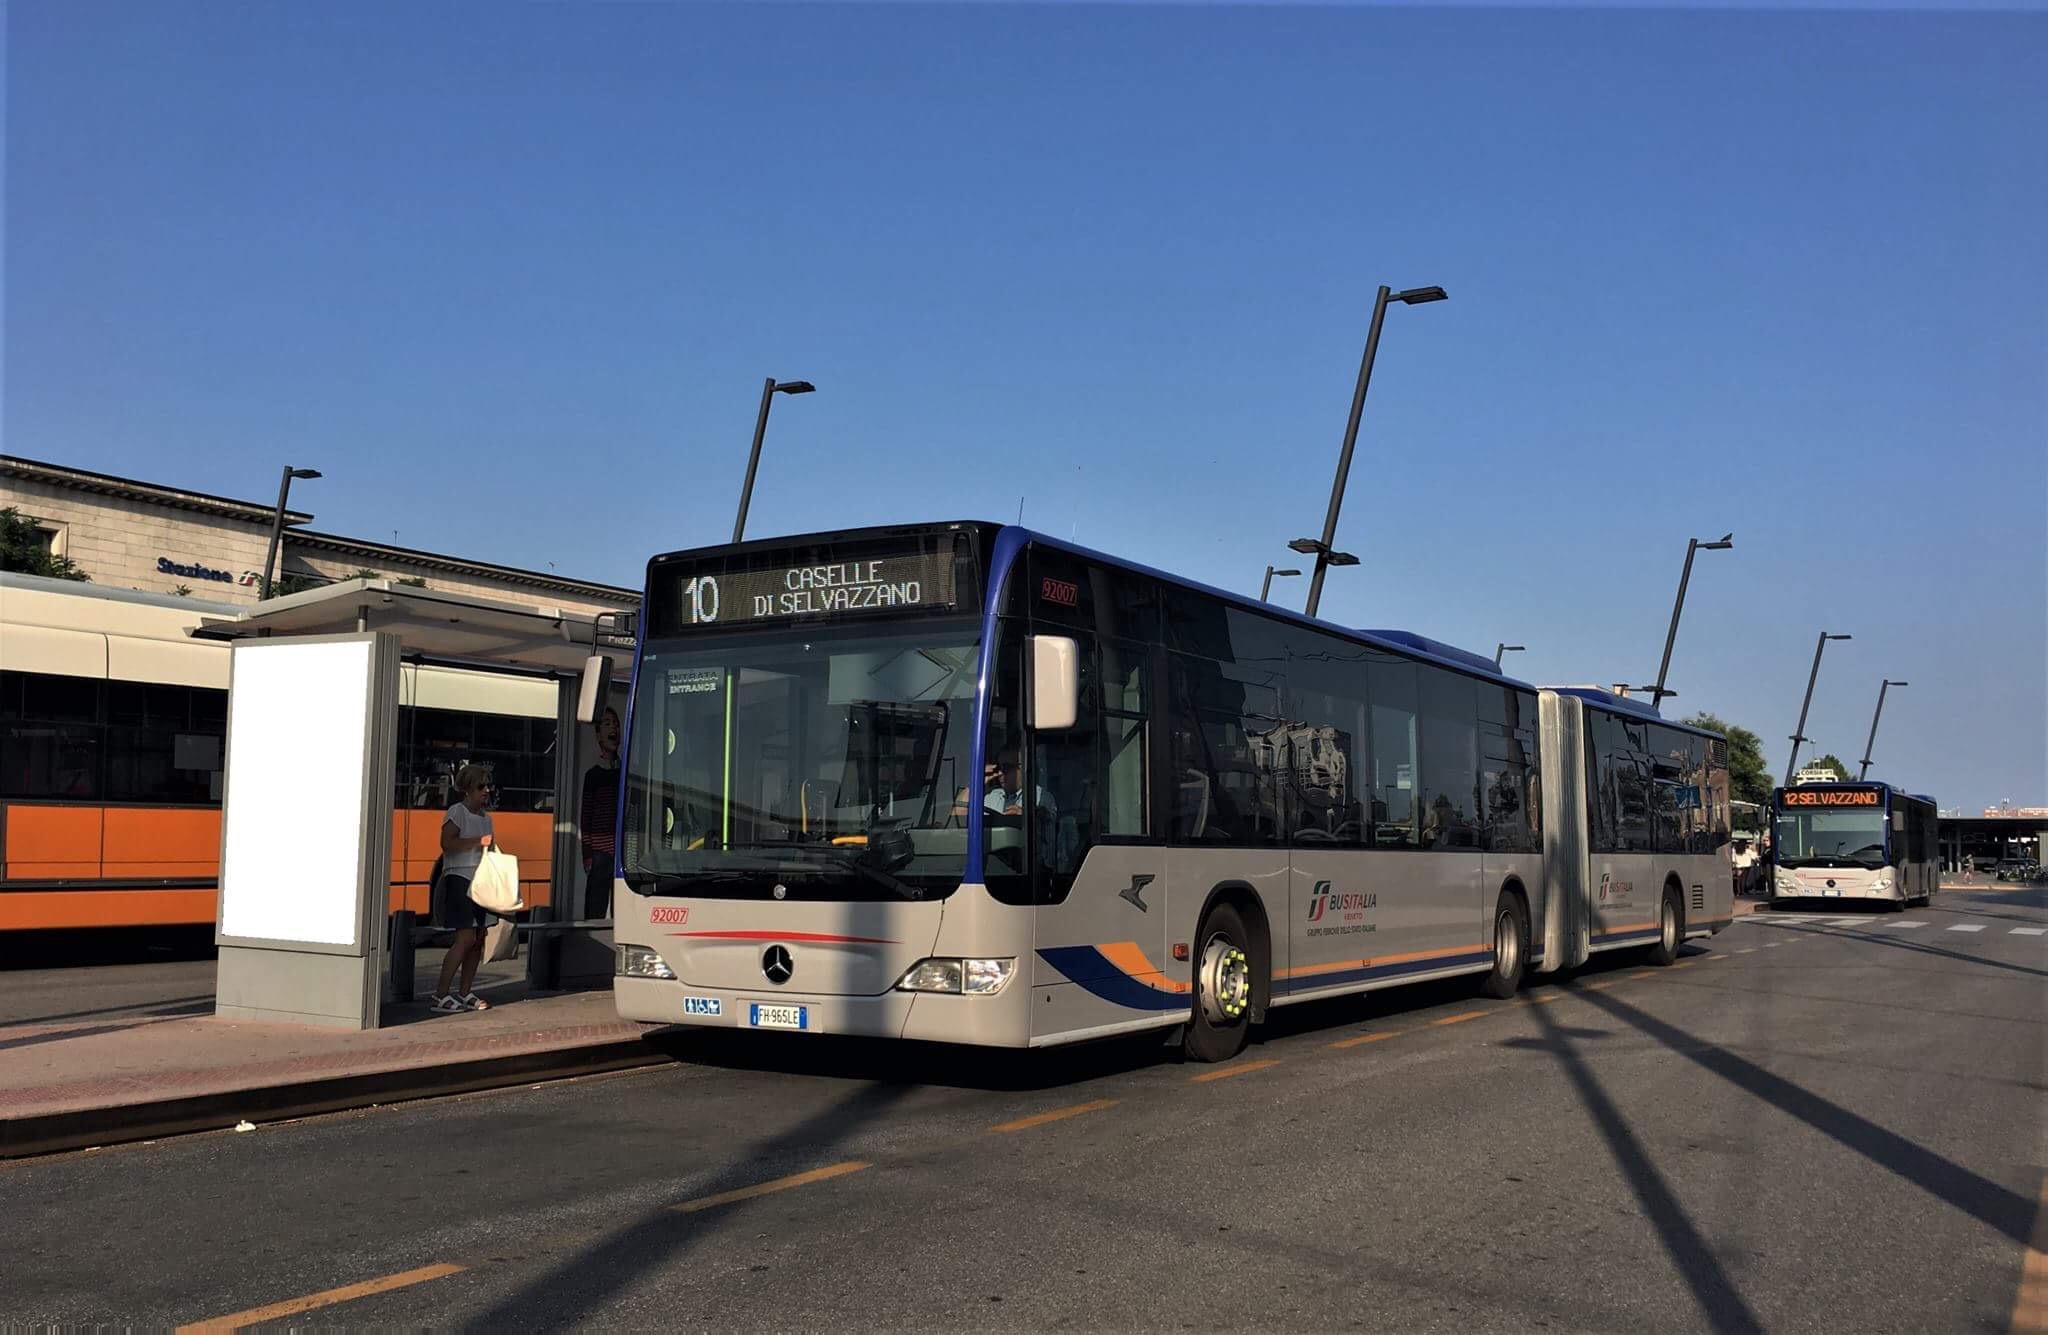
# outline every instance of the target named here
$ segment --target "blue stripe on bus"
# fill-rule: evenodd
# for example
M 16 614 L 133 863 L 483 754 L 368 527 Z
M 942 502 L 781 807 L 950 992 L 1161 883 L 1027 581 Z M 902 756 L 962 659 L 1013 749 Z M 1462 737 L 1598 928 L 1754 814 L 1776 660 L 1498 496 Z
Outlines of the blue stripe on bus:
M 1040 948 L 1037 953 L 1046 963 L 1097 997 L 1126 1008 L 1159 1011 L 1186 1008 L 1189 1004 L 1189 995 L 1172 993 L 1145 985 L 1116 967 L 1097 948 L 1090 946 Z
M 1639 939 L 1655 939 L 1660 933 L 1660 928 L 1609 933 L 1594 933 L 1592 939 L 1596 941 L 1605 942 Z

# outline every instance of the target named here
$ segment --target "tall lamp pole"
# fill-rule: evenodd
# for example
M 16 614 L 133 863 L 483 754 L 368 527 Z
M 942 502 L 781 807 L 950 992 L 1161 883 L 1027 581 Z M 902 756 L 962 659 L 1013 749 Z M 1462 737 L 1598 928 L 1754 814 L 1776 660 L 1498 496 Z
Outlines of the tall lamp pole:
M 793 395 L 813 392 L 816 386 L 806 381 L 779 382 L 773 377 L 767 377 L 765 382 L 733 533 L 733 543 L 739 543 L 742 538 L 773 396 L 779 392 Z
M 1378 289 L 1327 512 L 1320 540 L 1302 538 L 1288 543 L 1291 549 L 1316 557 L 1305 609 L 1308 616 L 1316 615 L 1328 566 L 1357 564 L 1357 557 L 1334 550 L 1337 523 L 1386 309 L 1391 300 L 1413 305 L 1445 300 L 1448 294 L 1438 285 L 1394 292 L 1382 284 Z
M 1494 662 L 1497 671 L 1501 668 L 1502 663 L 1505 652 L 1526 650 L 1524 645 L 1510 645 L 1500 641 L 1498 645 Z
M 317 479 L 323 475 L 317 470 L 287 466 L 283 472 L 263 569 L 260 598 L 266 600 L 271 597 L 290 485 L 293 479 Z
M 1793 744 L 1784 779 L 1785 783 L 1790 784 L 1796 769 L 1796 759 L 1801 744 L 1808 740 L 1803 731 L 1806 721 L 1821 659 L 1826 643 L 1832 640 L 1848 640 L 1854 637 L 1848 634 L 1831 634 L 1823 630 L 1819 635 L 1809 679 L 1795 731 L 1791 738 Z
M 1866 744 L 1865 754 L 1860 763 L 1858 777 L 1860 782 L 1866 775 L 1870 764 L 1874 741 L 1888 688 L 1892 685 L 1907 686 L 1910 682 L 1885 679 L 1881 682 L 1880 694 L 1878 698 L 1869 735 Z
M 1725 550 L 1733 547 L 1732 532 L 1713 542 L 1704 542 L 1695 538 L 1689 539 L 1688 546 L 1656 682 L 1652 689 L 1652 708 L 1659 707 L 1663 698 L 1674 693 L 1664 690 L 1678 627 L 1695 555 L 1698 550 Z
M 1277 569 L 1271 565 L 1266 566 L 1259 599 L 1262 603 L 1268 601 L 1271 583 L 1276 575 L 1283 577 L 1299 576 L 1302 572 L 1298 569 Z

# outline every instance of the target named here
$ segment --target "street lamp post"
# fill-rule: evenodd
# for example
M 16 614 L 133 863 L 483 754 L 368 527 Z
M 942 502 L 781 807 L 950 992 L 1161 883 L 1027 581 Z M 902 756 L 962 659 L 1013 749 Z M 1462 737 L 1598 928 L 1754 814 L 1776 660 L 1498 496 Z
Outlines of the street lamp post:
M 778 392 L 794 395 L 813 392 L 816 386 L 806 381 L 779 382 L 773 377 L 767 377 L 765 382 L 733 533 L 733 542 L 738 543 L 742 538 L 773 395 Z
M 1657 678 L 1652 690 L 1652 708 L 1660 706 L 1663 698 L 1676 692 L 1666 692 L 1665 685 L 1680 618 L 1695 555 L 1698 550 L 1725 550 L 1733 547 L 1732 532 L 1713 542 L 1704 542 L 1695 538 L 1689 539 L 1688 546 Z
M 1265 569 L 1265 573 L 1260 595 L 1261 603 L 1268 601 L 1271 583 L 1276 575 L 1283 577 L 1299 576 L 1302 572 L 1298 569 L 1277 569 L 1269 564 Z
M 1357 564 L 1356 558 L 1334 550 L 1336 527 L 1384 318 L 1390 300 L 1412 305 L 1445 300 L 1448 294 L 1438 285 L 1394 292 L 1384 285 L 1378 288 L 1368 334 L 1320 541 L 1300 538 L 1288 544 L 1292 549 L 1316 555 L 1305 611 L 1311 617 L 1317 613 L 1326 570 L 1331 565 Z
M 1832 640 L 1848 640 L 1854 637 L 1848 634 L 1831 634 L 1823 630 L 1819 635 L 1807 686 L 1795 732 L 1790 739 L 1793 743 L 1784 778 L 1787 784 L 1791 783 L 1796 767 L 1796 759 L 1801 744 L 1808 740 L 1803 731 L 1806 721 L 1821 659 L 1826 643 Z
M 1494 661 L 1496 670 L 1500 670 L 1505 652 L 1526 650 L 1524 645 L 1510 645 L 1500 641 L 1497 645 L 1496 657 Z
M 260 598 L 266 600 L 271 597 L 290 485 L 293 479 L 317 479 L 323 475 L 317 470 L 287 466 L 283 470 L 279 494 L 273 518 L 262 576 Z
M 1869 735 L 1866 744 L 1865 754 L 1860 763 L 1858 778 L 1860 782 L 1865 777 L 1870 764 L 1874 741 L 1888 688 L 1892 685 L 1907 686 L 1910 682 L 1885 679 L 1881 682 L 1880 694 L 1878 698 Z

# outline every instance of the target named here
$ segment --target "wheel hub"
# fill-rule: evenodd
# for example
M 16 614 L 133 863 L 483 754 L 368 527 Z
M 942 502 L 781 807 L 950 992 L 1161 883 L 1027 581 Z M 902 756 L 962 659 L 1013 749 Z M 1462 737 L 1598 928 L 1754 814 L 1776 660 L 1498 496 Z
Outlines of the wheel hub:
M 1205 1019 L 1213 1025 L 1229 1025 L 1241 1021 L 1249 1009 L 1251 972 L 1248 958 L 1244 951 L 1226 938 L 1218 937 L 1211 940 L 1205 948 L 1200 971 L 1201 1003 Z
M 1496 966 L 1502 977 L 1511 977 L 1519 967 L 1520 937 L 1513 914 L 1503 911 L 1497 919 L 1495 948 Z

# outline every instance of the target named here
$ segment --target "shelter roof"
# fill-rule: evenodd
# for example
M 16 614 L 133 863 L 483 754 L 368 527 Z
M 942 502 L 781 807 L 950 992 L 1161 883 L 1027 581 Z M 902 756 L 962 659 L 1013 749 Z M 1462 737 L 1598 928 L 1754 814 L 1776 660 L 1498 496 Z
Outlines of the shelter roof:
M 223 640 L 353 633 L 365 629 L 399 636 L 403 656 L 456 665 L 524 671 L 577 672 L 594 651 L 610 656 L 620 677 L 630 667 L 633 651 L 631 640 L 611 633 L 612 618 L 581 612 L 364 578 L 269 600 L 230 616 L 205 617 L 192 633 L 197 637 Z

